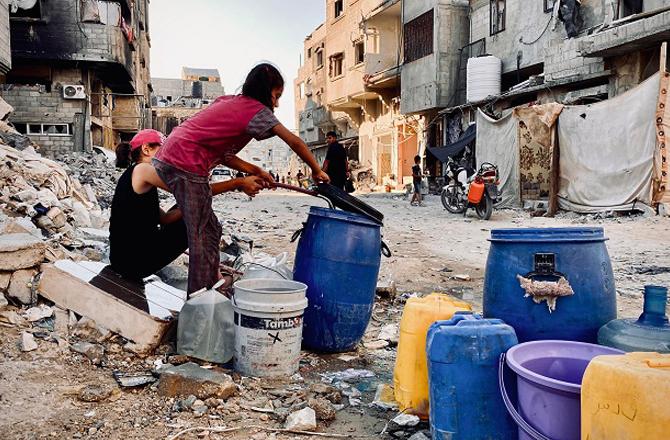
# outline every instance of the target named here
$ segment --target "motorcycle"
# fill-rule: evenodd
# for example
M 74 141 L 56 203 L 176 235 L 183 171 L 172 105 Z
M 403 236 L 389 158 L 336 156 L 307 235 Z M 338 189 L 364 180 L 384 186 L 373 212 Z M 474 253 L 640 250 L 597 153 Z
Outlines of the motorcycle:
M 501 195 L 498 188 L 499 182 L 499 175 L 498 168 L 490 163 L 483 163 L 479 169 L 473 176 L 469 177 L 466 167 L 458 166 L 451 158 L 447 164 L 447 176 L 449 180 L 447 185 L 442 188 L 441 199 L 444 206 L 449 212 L 456 214 L 467 213 L 468 208 L 474 208 L 479 218 L 485 220 L 490 219 L 493 209 L 493 205 L 499 200 Z

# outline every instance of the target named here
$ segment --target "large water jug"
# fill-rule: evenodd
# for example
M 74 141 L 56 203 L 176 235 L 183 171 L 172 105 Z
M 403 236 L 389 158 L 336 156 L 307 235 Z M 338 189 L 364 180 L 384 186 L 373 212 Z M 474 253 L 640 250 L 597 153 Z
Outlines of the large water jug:
M 484 317 L 501 319 L 514 328 L 520 342 L 553 339 L 596 343 L 599 328 L 616 317 L 616 292 L 612 267 L 605 243 L 606 239 L 602 228 L 539 228 L 535 229 L 502 229 L 492 230 L 490 240 L 491 244 L 487 262 L 484 287 L 483 310 Z M 545 296 L 549 303 L 542 302 L 543 289 L 537 289 L 530 297 L 528 290 L 523 288 L 519 276 L 534 282 L 552 283 L 559 287 L 563 285 L 570 288 L 574 294 L 567 296 Z
M 343 352 L 352 350 L 361 340 L 371 317 L 381 259 L 381 236 L 380 225 L 361 215 L 337 210 L 311 207 L 307 221 L 303 230 L 297 247 L 294 268 L 294 279 L 307 285 L 308 306 L 304 315 L 303 344 L 306 348 L 323 352 Z
M 400 332 L 394 376 L 394 393 L 401 410 L 418 416 L 424 419 L 428 418 L 429 407 L 428 372 L 426 354 L 426 339 L 429 327 L 437 321 L 450 320 L 457 311 L 471 311 L 471 304 L 440 293 L 433 293 L 422 298 L 411 298 L 407 300 L 400 323 Z
M 466 312 L 457 312 L 451 320 L 435 322 L 429 329 L 427 339 L 427 349 L 430 392 L 430 424 L 434 439 L 471 440 L 511 440 L 516 438 L 517 432 L 515 423 L 507 413 L 499 389 L 497 367 L 501 354 L 511 347 L 517 344 L 517 338 L 513 328 L 498 319 L 484 319 L 479 315 Z
M 637 352 L 621 355 L 596 357 L 589 363 L 583 378 L 581 397 L 581 440 L 615 439 L 646 440 L 670 438 L 670 406 L 667 401 L 670 394 L 670 354 Z
M 643 312 L 637 320 L 631 319 L 623 319 L 613 320 L 601 328 L 598 334 L 598 340 L 599 344 L 617 348 L 626 352 L 640 351 L 649 352 L 670 353 L 670 324 L 666 313 L 667 297 L 668 293 L 667 288 L 658 286 L 645 286 Z
M 221 281 L 210 290 L 204 289 L 191 295 L 189 300 L 185 303 L 179 315 L 178 321 L 177 348 L 177 353 L 203 360 L 223 364 L 228 362 L 232 359 L 234 352 L 234 320 L 233 308 L 230 300 L 216 290 L 223 281 Z

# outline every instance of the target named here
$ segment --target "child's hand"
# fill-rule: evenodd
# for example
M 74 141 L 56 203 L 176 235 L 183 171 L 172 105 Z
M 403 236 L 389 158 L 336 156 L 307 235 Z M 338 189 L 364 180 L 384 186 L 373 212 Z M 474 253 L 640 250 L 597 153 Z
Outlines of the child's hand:
M 312 176 L 315 181 L 318 182 L 330 183 L 330 177 L 323 170 L 319 169 L 319 170 L 313 172 Z
M 262 170 L 256 175 L 258 176 L 262 181 L 265 188 L 270 188 L 274 187 L 275 181 L 272 175 L 266 171 Z
M 266 186 L 264 181 L 261 177 L 257 176 L 249 176 L 241 179 L 241 180 L 239 189 L 250 197 L 254 197 Z

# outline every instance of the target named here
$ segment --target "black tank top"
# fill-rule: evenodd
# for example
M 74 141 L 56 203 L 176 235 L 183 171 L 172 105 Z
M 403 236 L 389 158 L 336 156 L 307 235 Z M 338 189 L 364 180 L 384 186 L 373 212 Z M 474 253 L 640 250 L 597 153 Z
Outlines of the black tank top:
M 113 267 L 118 268 L 131 267 L 135 265 L 134 257 L 139 257 L 139 250 L 144 242 L 158 232 L 160 216 L 160 208 L 157 188 L 153 188 L 144 194 L 137 194 L 132 187 L 132 175 L 135 165 L 131 165 L 120 177 L 116 188 L 111 207 L 110 228 L 110 260 Z

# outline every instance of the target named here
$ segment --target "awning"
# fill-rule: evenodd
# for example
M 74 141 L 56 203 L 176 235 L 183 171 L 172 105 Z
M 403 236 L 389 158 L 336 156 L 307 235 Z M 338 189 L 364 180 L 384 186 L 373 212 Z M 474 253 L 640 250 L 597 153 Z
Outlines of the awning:
M 457 141 L 449 145 L 441 147 L 428 148 L 428 151 L 439 160 L 442 162 L 447 162 L 449 157 L 453 157 L 463 151 L 465 147 L 474 141 L 476 137 L 476 124 L 471 124 Z

